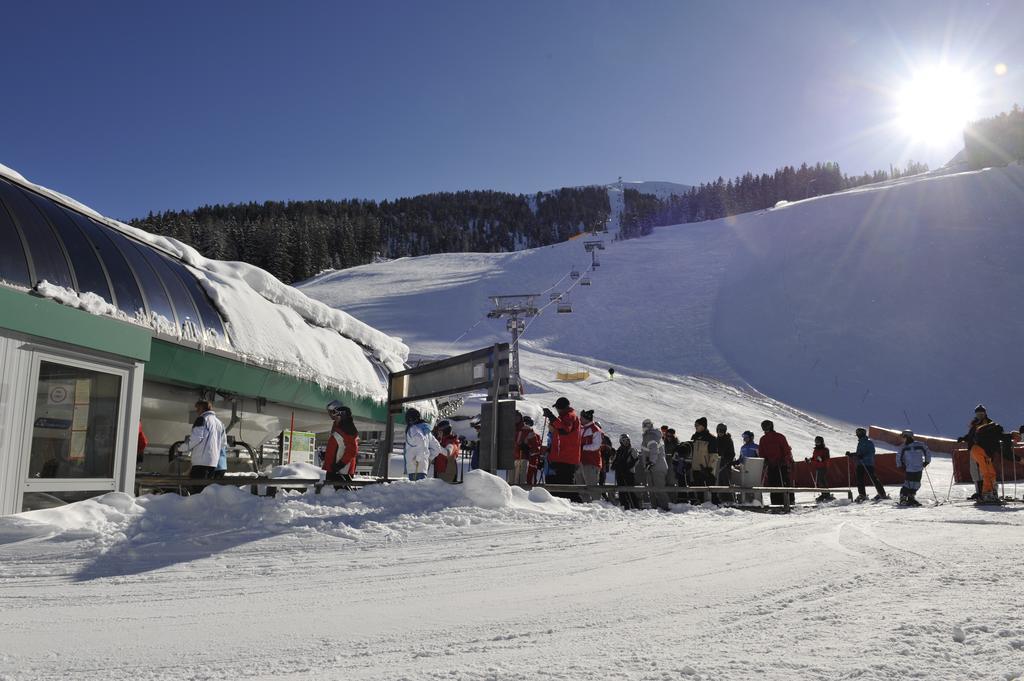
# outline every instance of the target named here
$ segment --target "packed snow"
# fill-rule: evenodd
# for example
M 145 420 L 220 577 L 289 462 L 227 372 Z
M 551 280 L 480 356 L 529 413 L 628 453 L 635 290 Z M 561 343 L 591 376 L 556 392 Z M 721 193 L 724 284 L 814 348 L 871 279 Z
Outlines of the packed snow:
M 758 426 L 765 395 L 805 415 L 778 428 L 789 435 L 806 416 L 848 433 L 850 424 L 876 423 L 954 437 L 966 431 L 975 403 L 984 402 L 995 419 L 1014 429 L 1024 416 L 1014 411 L 1020 387 L 1014 371 L 1024 320 L 1015 310 L 1024 293 L 1024 278 L 1015 275 L 1024 256 L 1019 226 L 1024 210 L 1024 167 L 1012 166 L 973 172 L 926 174 L 716 221 L 659 228 L 649 237 L 608 243 L 589 287 L 575 285 L 569 293 L 573 314 L 557 314 L 552 306 L 530 323 L 521 345 L 527 391 L 541 400 L 576 391 L 579 406 L 597 408 L 599 419 L 636 430 L 640 413 L 676 427 L 691 424 L 696 417 L 742 412 L 743 421 L 727 421 L 734 431 Z M 405 340 L 417 356 L 440 356 L 508 340 L 504 321 L 486 320 L 490 294 L 540 293 L 539 303 L 567 289 L 569 268 L 585 269 L 591 260 L 579 240 L 528 251 L 492 254 L 449 254 L 402 259 L 322 275 L 299 286 L 307 294 Z M 683 377 L 722 384 L 721 400 L 692 411 L 691 393 L 677 383 Z M 581 365 L 595 369 L 585 384 L 556 384 L 553 368 Z M 620 377 L 645 376 L 649 395 L 619 391 Z M 604 385 L 608 365 L 619 369 L 613 385 Z M 796 440 L 809 451 L 811 440 Z
M 267 499 L 233 487 L 212 487 L 192 497 L 108 495 L 69 506 L 0 518 L 0 680 L 71 679 L 117 681 L 188 679 L 636 679 L 1024 679 L 1024 628 L 1019 615 L 1024 513 L 1010 507 L 984 510 L 956 503 L 905 510 L 888 503 L 855 505 L 844 501 L 783 516 L 679 505 L 669 513 L 621 510 L 604 502 L 570 504 L 539 489 L 527 493 L 479 470 L 454 487 L 437 480 L 367 487 L 359 491 L 285 492 Z M 945 499 L 951 467 L 946 458 L 929 468 L 937 499 Z M 926 486 L 920 497 L 930 506 L 933 498 Z M 966 491 L 954 486 L 951 497 L 961 499 Z
M 403 369 L 409 350 L 403 343 L 355 319 L 340 309 L 332 309 L 310 298 L 261 269 L 246 263 L 218 261 L 206 258 L 193 248 L 174 239 L 155 235 L 108 218 L 62 194 L 32 183 L 11 169 L 0 164 L 0 174 L 70 207 L 184 262 L 200 282 L 226 322 L 229 339 L 203 338 L 203 342 L 235 352 L 242 360 L 334 388 L 379 400 L 386 399 L 386 388 L 381 377 L 367 357 L 372 356 L 391 371 Z M 40 293 L 88 311 L 150 326 L 161 333 L 168 330 L 167 320 L 151 319 L 144 320 L 130 319 L 111 306 L 101 307 L 92 298 L 99 297 L 86 291 L 79 296 L 48 283 Z

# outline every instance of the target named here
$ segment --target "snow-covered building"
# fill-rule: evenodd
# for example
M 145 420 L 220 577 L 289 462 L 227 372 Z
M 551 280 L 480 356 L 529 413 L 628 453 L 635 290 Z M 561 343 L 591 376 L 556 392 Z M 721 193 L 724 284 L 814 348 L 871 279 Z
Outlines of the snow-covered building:
M 178 241 L 156 236 L 104 217 L 69 198 L 32 183 L 10 169 L 0 167 L 0 401 L 0 513 L 18 512 L 115 490 L 133 491 L 136 469 L 166 471 L 168 447 L 188 433 L 196 399 L 210 399 L 233 439 L 256 449 L 283 430 L 319 432 L 330 429 L 323 405 L 336 398 L 351 407 L 361 430 L 380 431 L 385 418 L 387 372 L 402 368 L 409 351 L 403 343 L 314 300 L 251 265 L 210 260 Z M 150 444 L 144 455 L 137 452 L 140 426 Z

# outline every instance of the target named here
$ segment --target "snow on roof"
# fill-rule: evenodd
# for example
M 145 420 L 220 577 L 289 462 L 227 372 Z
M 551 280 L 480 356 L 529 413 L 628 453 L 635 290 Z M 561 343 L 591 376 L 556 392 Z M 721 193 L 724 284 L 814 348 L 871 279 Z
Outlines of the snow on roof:
M 156 235 L 109 218 L 62 194 L 31 182 L 15 171 L 0 164 L 0 175 L 29 188 L 175 258 L 186 264 L 206 291 L 226 322 L 232 350 L 245 361 L 362 396 L 383 401 L 387 390 L 371 358 L 393 371 L 401 370 L 408 355 L 408 347 L 398 339 L 383 333 L 341 311 L 314 300 L 265 271 L 248 263 L 219 261 L 206 258 L 193 248 L 177 240 Z M 86 306 L 87 311 L 97 313 L 95 306 Z

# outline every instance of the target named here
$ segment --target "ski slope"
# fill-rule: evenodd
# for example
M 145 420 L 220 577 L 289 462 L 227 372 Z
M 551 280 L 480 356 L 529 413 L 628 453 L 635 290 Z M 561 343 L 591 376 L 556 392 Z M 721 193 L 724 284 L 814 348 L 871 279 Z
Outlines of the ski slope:
M 0 518 L 0 680 L 165 681 L 184 679 L 380 679 L 478 681 L 499 679 L 770 680 L 1024 679 L 1024 628 L 1019 615 L 1020 553 L 1024 546 L 1024 515 L 1009 508 L 984 510 L 955 504 L 903 510 L 888 503 L 856 505 L 845 502 L 779 517 L 708 507 L 677 506 L 672 513 L 624 512 L 603 502 L 571 505 L 538 489 L 528 494 L 478 470 L 456 487 L 432 480 L 346 492 L 258 498 L 235 488 L 210 488 L 197 496 L 130 497 L 118 493 L 60 508 Z M 932 465 L 932 481 L 944 498 L 950 469 L 947 458 Z M 927 486 L 920 497 L 931 504 Z
M 810 447 L 807 418 L 827 436 L 850 425 L 871 422 L 948 435 L 962 435 L 976 403 L 985 402 L 993 416 L 1011 429 L 1024 419 L 1016 410 L 1019 389 L 1013 369 L 1024 334 L 1024 318 L 1015 312 L 1024 290 L 1018 267 L 1024 260 L 1024 166 L 970 172 L 916 176 L 721 220 L 661 228 L 646 238 L 608 243 L 589 287 L 576 285 L 569 293 L 574 313 L 560 316 L 552 305 L 530 324 L 522 344 L 525 380 L 542 400 L 560 392 L 577 393 L 580 405 L 597 407 L 599 419 L 636 430 L 638 414 L 680 427 L 705 414 L 712 422 L 736 415 L 731 430 L 757 429 L 767 398 L 796 411 L 798 418 L 784 416 L 780 429 L 795 432 L 797 445 Z M 574 283 L 565 275 L 573 265 L 583 271 L 591 260 L 578 240 L 527 251 L 493 254 L 447 254 L 404 259 L 325 274 L 299 285 L 307 294 L 406 341 L 414 356 L 442 356 L 507 339 L 503 321 L 486 320 L 489 294 L 539 293 L 541 302 Z M 598 387 L 607 366 L 653 381 L 640 392 L 614 386 Z M 554 369 L 579 364 L 595 369 L 590 382 L 581 385 L 553 384 Z M 685 378 L 720 384 L 720 390 L 703 401 L 678 381 Z

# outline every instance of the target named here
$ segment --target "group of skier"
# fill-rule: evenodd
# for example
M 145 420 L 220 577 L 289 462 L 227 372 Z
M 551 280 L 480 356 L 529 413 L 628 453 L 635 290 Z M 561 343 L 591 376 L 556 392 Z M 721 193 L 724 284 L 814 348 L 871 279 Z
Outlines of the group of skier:
M 793 487 L 794 453 L 785 436 L 775 430 L 772 420 L 760 423 L 762 434 L 756 443 L 753 431 L 743 431 L 738 451 L 726 424 L 719 423 L 712 434 L 705 416 L 694 420 L 694 432 L 684 441 L 666 424 L 657 429 L 651 419 L 644 419 L 638 446 L 626 432 L 619 435 L 617 448 L 590 410 L 576 411 L 567 398 L 561 397 L 549 408 L 543 409 L 544 422 L 539 435 L 532 417 L 517 412 L 514 436 L 514 465 L 508 476 L 511 484 L 532 485 L 541 482 L 591 487 L 604 485 L 608 471 L 614 472 L 616 487 L 649 487 L 649 505 L 667 510 L 669 502 L 718 503 L 737 501 L 730 492 L 700 488 L 729 486 L 733 481 L 743 481 L 741 486 Z M 414 408 L 406 411 L 406 467 L 410 480 L 424 479 L 432 466 L 435 477 L 455 483 L 458 458 L 466 446 L 478 453 L 478 446 L 454 435 L 450 421 L 440 420 L 432 429 Z M 970 451 L 972 474 L 978 485 L 974 498 L 982 502 L 996 502 L 994 458 L 998 456 L 1004 435 L 1001 427 L 988 418 L 984 405 L 978 405 L 968 433 L 961 438 Z M 904 477 L 899 504 L 920 507 L 916 497 L 933 456 L 925 443 L 916 439 L 912 431 L 904 430 L 895 460 Z M 875 488 L 874 501 L 890 499 L 875 470 L 875 447 L 865 428 L 856 428 L 857 448 L 845 453 L 854 463 L 859 502 L 868 501 L 868 484 Z M 806 459 L 814 487 L 821 489 L 817 502 L 833 501 L 828 478 L 830 451 L 821 435 L 816 438 L 812 454 Z M 639 493 L 623 490 L 617 495 L 623 508 L 639 508 L 644 503 Z M 794 503 L 794 495 L 780 490 L 771 493 L 771 504 Z M 338 439 L 346 453 L 359 445 L 348 441 L 353 437 L 343 432 Z M 582 501 L 591 501 L 589 492 L 569 496 Z M 753 495 L 744 494 L 740 502 L 752 501 Z M 666 493 L 666 487 L 681 488 L 678 492 Z M 479 433 L 479 420 L 472 423 Z

